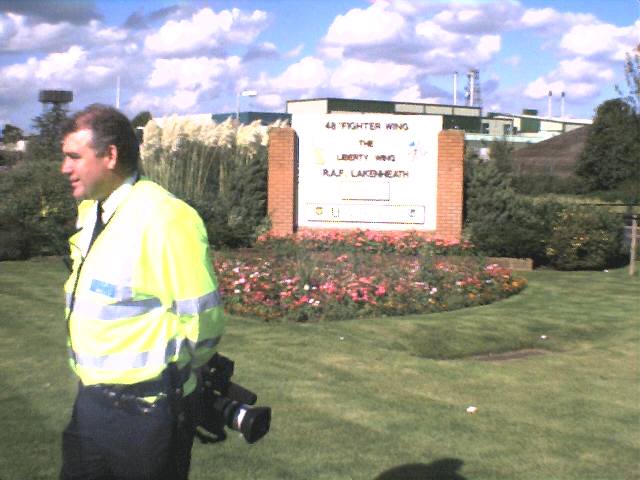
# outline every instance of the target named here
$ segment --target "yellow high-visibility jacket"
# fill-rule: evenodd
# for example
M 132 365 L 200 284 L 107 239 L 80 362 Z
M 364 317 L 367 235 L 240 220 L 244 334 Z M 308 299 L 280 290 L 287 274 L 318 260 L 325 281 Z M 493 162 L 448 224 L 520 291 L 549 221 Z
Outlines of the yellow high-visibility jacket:
M 85 257 L 80 244 L 91 232 L 78 232 L 70 238 L 70 250 L 74 268 L 65 286 L 69 335 L 70 365 L 83 384 L 132 384 L 158 378 L 170 362 L 175 362 L 180 370 L 187 368 L 195 369 L 205 364 L 214 353 L 225 324 L 217 281 L 210 258 L 206 229 L 196 211 L 153 182 L 143 179 L 132 185 Z M 87 225 L 87 216 L 95 216 L 95 201 L 83 201 L 79 206 L 78 225 Z M 184 386 L 185 396 L 195 388 L 195 378 L 192 374 Z

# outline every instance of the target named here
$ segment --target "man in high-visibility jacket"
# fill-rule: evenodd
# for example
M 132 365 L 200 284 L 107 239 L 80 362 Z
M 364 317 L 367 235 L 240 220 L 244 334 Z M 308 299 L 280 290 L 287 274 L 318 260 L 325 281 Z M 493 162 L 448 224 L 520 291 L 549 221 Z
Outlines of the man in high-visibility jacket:
M 212 356 L 225 327 L 217 281 L 212 268 L 206 231 L 201 219 L 193 209 L 156 184 L 139 176 L 139 152 L 137 139 L 128 119 L 115 108 L 94 104 L 72 116 L 63 129 L 63 158 L 61 170 L 69 179 L 73 196 L 79 200 L 77 231 L 70 239 L 70 252 L 73 262 L 72 272 L 65 285 L 68 344 L 71 367 L 80 380 L 71 420 L 63 434 L 63 452 L 62 479 L 187 479 L 194 433 L 193 412 L 197 372 Z

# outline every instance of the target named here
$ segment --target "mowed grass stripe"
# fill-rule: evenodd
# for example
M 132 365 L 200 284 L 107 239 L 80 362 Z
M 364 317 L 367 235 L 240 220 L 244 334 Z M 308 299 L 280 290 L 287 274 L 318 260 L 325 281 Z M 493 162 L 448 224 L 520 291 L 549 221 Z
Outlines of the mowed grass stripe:
M 530 283 L 523 293 L 492 305 L 439 314 L 308 324 L 268 324 L 248 318 L 231 318 L 220 350 L 236 361 L 235 381 L 259 393 L 259 403 L 273 406 L 272 432 L 252 447 L 230 432 L 228 440 L 219 446 L 195 445 L 191 479 L 347 479 L 451 477 L 454 473 L 466 479 L 640 479 L 639 354 L 640 282 L 622 269 L 609 272 L 570 272 L 536 271 L 526 274 Z M 58 259 L 39 259 L 30 262 L 0 262 L 0 344 L 3 352 L 0 382 L 0 475 L 1 479 L 56 478 L 59 467 L 60 433 L 68 419 L 76 383 L 65 362 L 62 284 L 67 274 Z M 534 349 L 545 353 L 500 360 L 486 355 L 523 350 Z M 479 408 L 475 415 L 465 412 L 470 404 Z

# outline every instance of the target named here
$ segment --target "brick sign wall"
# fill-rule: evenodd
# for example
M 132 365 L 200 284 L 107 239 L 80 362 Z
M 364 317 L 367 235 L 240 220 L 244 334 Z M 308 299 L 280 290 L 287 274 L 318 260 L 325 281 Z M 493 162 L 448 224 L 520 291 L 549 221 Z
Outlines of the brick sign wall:
M 279 235 L 290 234 L 301 229 L 343 229 L 354 228 L 391 231 L 414 230 L 443 239 L 460 239 L 462 223 L 462 175 L 464 148 L 464 134 L 460 131 L 441 131 L 442 117 L 428 116 L 330 114 L 326 115 L 301 115 L 302 120 L 293 119 L 293 129 L 271 129 L 269 149 L 268 210 L 272 224 L 272 233 Z

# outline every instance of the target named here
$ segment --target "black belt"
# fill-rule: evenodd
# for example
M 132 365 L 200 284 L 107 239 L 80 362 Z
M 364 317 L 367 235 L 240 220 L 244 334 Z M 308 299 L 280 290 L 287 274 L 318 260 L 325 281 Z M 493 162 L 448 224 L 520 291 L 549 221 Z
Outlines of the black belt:
M 99 384 L 84 386 L 84 388 L 101 391 L 107 395 L 113 397 L 136 397 L 140 398 L 157 396 L 162 394 L 182 396 L 182 387 L 189 378 L 191 371 L 190 363 L 179 370 L 176 368 L 167 368 L 159 378 L 133 384 Z M 175 378 L 171 378 L 172 374 Z

